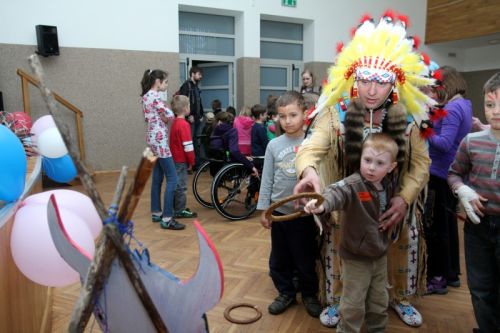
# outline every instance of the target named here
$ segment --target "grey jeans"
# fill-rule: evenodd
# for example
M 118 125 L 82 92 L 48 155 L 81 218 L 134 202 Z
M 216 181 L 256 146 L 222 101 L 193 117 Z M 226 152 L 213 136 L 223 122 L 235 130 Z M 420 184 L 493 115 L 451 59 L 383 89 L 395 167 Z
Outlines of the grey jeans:
M 174 208 L 174 214 L 180 213 L 182 211 L 186 208 L 186 201 L 187 185 L 188 177 L 187 173 L 188 165 L 187 163 L 175 163 L 175 167 L 178 180 L 175 191 L 173 210 Z

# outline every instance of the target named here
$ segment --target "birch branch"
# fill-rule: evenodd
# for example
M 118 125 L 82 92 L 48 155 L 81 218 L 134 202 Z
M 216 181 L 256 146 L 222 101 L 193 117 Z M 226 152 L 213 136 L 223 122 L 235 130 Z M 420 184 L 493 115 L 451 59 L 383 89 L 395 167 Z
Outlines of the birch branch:
M 54 97 L 50 89 L 45 85 L 44 72 L 37 55 L 33 54 L 29 58 L 30 65 L 34 73 L 38 78 L 40 83 L 39 86 L 42 96 L 55 122 L 71 157 L 75 165 L 83 185 L 95 206 L 100 218 L 104 221 L 107 216 L 107 211 L 104 204 L 86 167 L 82 161 L 81 162 L 79 151 L 73 143 L 72 145 L 71 137 L 68 126 L 64 122 L 60 114 L 57 110 L 57 105 Z

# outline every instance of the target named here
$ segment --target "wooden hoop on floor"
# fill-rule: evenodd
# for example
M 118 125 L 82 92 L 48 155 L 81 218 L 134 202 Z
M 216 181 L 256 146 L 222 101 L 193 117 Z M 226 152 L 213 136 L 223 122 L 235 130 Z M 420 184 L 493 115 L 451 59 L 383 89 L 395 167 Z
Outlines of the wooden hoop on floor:
M 298 218 L 304 216 L 308 214 L 301 210 L 291 214 L 280 216 L 275 216 L 271 213 L 277 208 L 288 202 L 299 199 L 304 198 L 309 198 L 317 200 L 317 205 L 321 205 L 323 203 L 324 199 L 322 195 L 318 193 L 314 192 L 306 192 L 293 195 L 273 203 L 268 208 L 265 212 L 265 217 L 269 220 L 275 222 L 287 221 Z
M 224 314 L 225 319 L 232 323 L 241 324 L 249 324 L 257 321 L 262 317 L 262 313 L 259 308 L 255 305 L 254 305 L 247 303 L 238 303 L 233 305 L 229 306 L 225 309 Z M 256 313 L 255 317 L 248 319 L 241 320 L 231 317 L 230 312 L 235 309 L 241 307 L 245 307 L 253 309 Z

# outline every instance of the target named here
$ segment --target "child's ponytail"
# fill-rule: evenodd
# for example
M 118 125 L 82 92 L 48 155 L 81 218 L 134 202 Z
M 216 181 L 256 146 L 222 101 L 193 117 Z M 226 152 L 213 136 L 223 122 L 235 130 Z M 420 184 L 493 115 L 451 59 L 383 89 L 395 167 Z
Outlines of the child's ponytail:
M 148 69 L 144 72 L 141 82 L 141 86 L 142 90 L 141 96 L 144 96 L 151 88 L 154 84 L 156 80 L 156 79 L 160 79 L 162 81 L 168 78 L 168 73 L 164 71 L 157 69 L 154 70 Z

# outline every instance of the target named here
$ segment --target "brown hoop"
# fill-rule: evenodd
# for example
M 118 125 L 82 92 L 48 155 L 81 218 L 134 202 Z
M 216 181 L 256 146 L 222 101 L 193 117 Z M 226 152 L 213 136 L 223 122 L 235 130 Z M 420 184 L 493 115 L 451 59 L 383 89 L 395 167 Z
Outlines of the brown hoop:
M 309 215 L 302 210 L 291 214 L 280 216 L 275 216 L 271 213 L 277 208 L 288 202 L 299 199 L 304 198 L 309 198 L 317 200 L 317 205 L 321 205 L 323 203 L 324 199 L 322 195 L 318 193 L 314 192 L 305 192 L 303 193 L 299 193 L 288 197 L 273 203 L 268 208 L 265 212 L 265 217 L 269 220 L 274 222 L 278 222 L 291 220 L 302 216 Z
M 255 305 L 250 304 L 246 303 L 240 303 L 229 306 L 225 309 L 224 314 L 225 319 L 232 323 L 241 324 L 249 324 L 257 321 L 262 317 L 262 313 L 259 308 Z M 230 312 L 235 309 L 241 307 L 245 307 L 253 309 L 256 313 L 255 317 L 248 319 L 241 320 L 231 317 Z

